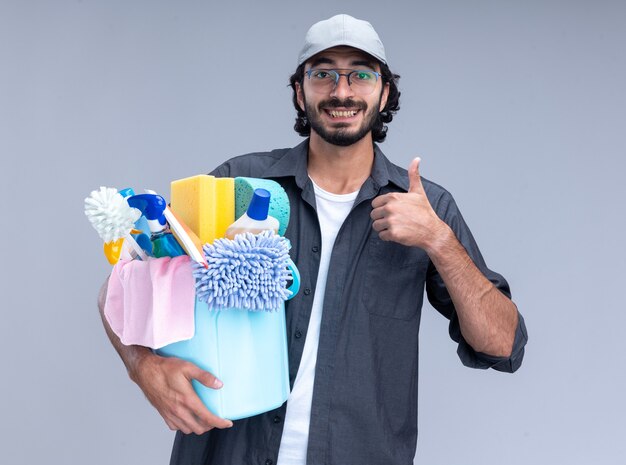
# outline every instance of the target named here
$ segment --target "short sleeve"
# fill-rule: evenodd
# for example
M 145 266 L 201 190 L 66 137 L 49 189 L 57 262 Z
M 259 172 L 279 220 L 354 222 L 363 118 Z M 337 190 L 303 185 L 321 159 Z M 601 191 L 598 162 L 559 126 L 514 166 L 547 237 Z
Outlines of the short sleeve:
M 465 341 L 461 333 L 458 317 L 451 298 L 442 279 L 431 261 L 428 270 L 426 288 L 428 300 L 435 309 L 450 320 L 449 327 L 450 336 L 458 345 L 457 352 L 464 366 L 483 369 L 492 368 L 499 371 L 515 372 L 521 365 L 527 340 L 527 333 L 523 317 L 518 310 L 518 322 L 511 357 L 496 357 L 476 351 Z M 434 207 L 439 217 L 449 225 L 477 267 L 490 282 L 501 292 L 510 299 L 511 293 L 509 285 L 503 276 L 489 269 L 484 260 L 468 226 L 465 222 L 453 198 L 446 192 L 434 202 Z

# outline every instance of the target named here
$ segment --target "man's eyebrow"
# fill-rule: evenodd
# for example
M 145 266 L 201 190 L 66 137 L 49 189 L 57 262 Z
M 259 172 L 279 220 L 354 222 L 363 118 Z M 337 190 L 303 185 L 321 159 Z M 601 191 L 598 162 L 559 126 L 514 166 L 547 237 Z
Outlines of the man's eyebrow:
M 365 59 L 356 59 L 350 62 L 350 66 L 354 67 L 357 66 L 365 67 L 373 70 L 376 69 L 375 64 L 373 61 Z M 322 56 L 313 60 L 310 65 L 312 69 L 321 64 L 335 65 L 335 61 L 327 57 Z
M 319 57 L 312 61 L 311 64 L 312 69 L 313 68 L 321 64 L 328 64 L 333 65 L 334 63 L 334 61 L 326 57 Z
M 355 60 L 351 62 L 352 67 L 353 66 L 363 66 L 369 68 L 373 70 L 375 69 L 375 65 L 374 62 L 367 60 Z

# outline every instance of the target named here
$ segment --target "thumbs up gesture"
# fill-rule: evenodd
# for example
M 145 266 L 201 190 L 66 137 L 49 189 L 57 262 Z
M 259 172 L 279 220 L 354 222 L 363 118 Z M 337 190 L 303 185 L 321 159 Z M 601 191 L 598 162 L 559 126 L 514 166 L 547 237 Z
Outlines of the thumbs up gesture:
M 390 193 L 376 197 L 372 202 L 373 209 L 370 215 L 373 221 L 372 228 L 378 232 L 381 239 L 387 241 L 393 241 L 407 246 L 420 247 L 428 252 L 433 246 L 439 236 L 447 226 L 437 215 L 430 205 L 422 184 L 419 170 L 420 158 L 415 158 L 411 163 L 408 171 L 409 181 L 409 189 L 407 193 Z

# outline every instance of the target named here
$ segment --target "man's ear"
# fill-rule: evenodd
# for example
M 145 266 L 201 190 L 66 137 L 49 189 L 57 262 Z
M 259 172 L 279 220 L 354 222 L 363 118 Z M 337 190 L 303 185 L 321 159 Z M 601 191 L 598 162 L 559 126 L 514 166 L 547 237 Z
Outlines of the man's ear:
M 303 90 L 301 85 L 299 82 L 295 82 L 296 97 L 299 106 L 302 111 L 305 111 L 305 106 L 304 101 Z
M 380 101 L 379 111 L 382 111 L 385 107 L 388 99 L 390 86 L 389 83 L 385 83 L 382 93 Z

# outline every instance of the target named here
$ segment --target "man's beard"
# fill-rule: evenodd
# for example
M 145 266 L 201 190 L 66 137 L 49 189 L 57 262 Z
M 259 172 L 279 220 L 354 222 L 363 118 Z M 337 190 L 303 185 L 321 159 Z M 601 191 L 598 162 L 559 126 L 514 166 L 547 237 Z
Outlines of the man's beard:
M 367 113 L 367 105 L 363 102 L 356 102 L 351 99 L 347 99 L 344 101 L 334 98 L 318 103 L 318 110 L 309 105 L 304 97 L 306 116 L 312 129 L 324 140 L 330 144 L 338 146 L 349 146 L 354 144 L 362 139 L 372 130 L 378 119 L 380 101 Z M 320 113 L 324 111 L 324 108 L 336 108 L 357 109 L 363 112 L 363 121 L 360 127 L 354 132 L 349 132 L 347 127 L 336 126 L 333 128 L 326 128 L 323 124 Z

